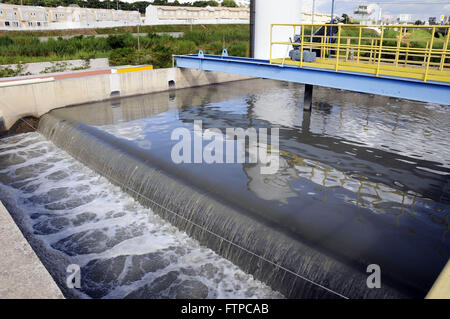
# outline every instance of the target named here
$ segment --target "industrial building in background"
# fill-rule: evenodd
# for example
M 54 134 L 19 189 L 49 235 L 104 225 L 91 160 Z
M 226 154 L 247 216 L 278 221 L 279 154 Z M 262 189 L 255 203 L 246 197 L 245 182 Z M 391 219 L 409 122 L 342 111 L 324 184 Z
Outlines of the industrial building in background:
M 273 46 L 272 49 L 270 44 L 272 36 L 272 41 L 286 41 L 290 38 L 292 39 L 298 30 L 294 31 L 291 24 L 309 24 L 313 23 L 318 24 L 329 23 L 331 20 L 331 14 L 319 13 L 312 9 L 313 1 L 283 0 L 272 1 L 262 0 L 254 0 L 250 9 L 254 14 L 254 18 L 251 22 L 251 56 L 258 59 L 269 59 L 271 53 L 273 57 L 286 57 L 288 53 L 286 46 Z M 278 24 L 281 22 L 288 26 L 279 26 L 271 33 L 271 24 Z M 280 8 L 289 8 L 288 12 L 285 10 L 280 10 Z M 253 30 L 262 30 L 257 33 Z
M 0 3 L 0 30 L 46 30 L 117 27 L 124 26 L 147 25 L 194 24 L 250 24 L 250 11 L 249 7 L 250 1 L 236 1 L 239 7 L 234 8 L 217 6 L 217 7 L 170 6 L 150 5 L 146 8 L 145 18 L 137 11 L 81 8 L 75 4 L 68 7 L 46 7 L 13 5 Z M 331 21 L 331 15 L 327 13 L 314 12 L 314 18 L 310 1 L 298 1 L 297 10 L 292 10 L 292 15 L 296 17 L 296 22 L 309 23 L 325 23 Z M 273 9 L 270 13 L 272 21 L 281 22 L 276 18 L 279 6 L 276 1 L 266 1 L 272 2 Z M 193 1 L 178 1 L 181 3 Z

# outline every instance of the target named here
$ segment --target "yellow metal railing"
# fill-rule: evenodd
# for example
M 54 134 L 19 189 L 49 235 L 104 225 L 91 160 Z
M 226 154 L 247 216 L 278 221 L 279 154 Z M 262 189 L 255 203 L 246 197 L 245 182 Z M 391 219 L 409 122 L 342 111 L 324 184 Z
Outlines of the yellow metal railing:
M 336 71 L 346 71 L 368 73 L 377 76 L 393 76 L 417 79 L 424 81 L 433 81 L 450 82 L 450 25 L 427 26 L 405 25 L 355 25 L 333 24 L 303 24 L 299 25 L 287 24 L 272 24 L 270 35 L 270 63 L 277 63 L 295 65 L 301 67 L 314 67 L 330 69 Z M 286 56 L 273 57 L 273 46 L 290 46 L 294 44 L 300 46 L 300 61 L 294 61 Z M 300 37 L 299 42 L 292 43 L 286 39 L 282 41 L 274 41 L 273 39 L 277 32 L 277 28 L 284 28 L 292 26 L 292 42 L 296 34 Z M 303 61 L 303 50 L 316 51 L 316 60 L 312 62 Z M 324 28 L 323 35 L 313 35 L 319 28 Z M 336 32 L 331 36 L 331 28 Z

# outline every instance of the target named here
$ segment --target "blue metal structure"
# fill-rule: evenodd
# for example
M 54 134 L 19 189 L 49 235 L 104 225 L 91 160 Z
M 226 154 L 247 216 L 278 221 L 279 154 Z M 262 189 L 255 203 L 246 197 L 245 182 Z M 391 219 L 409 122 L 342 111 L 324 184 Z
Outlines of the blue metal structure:
M 365 93 L 381 95 L 410 100 L 448 105 L 450 104 L 450 83 L 432 81 L 424 82 L 416 79 L 386 76 L 375 76 L 371 74 L 357 72 L 337 71 L 321 68 L 305 67 L 301 68 L 297 66 L 285 64 L 284 65 L 272 63 L 268 60 L 264 60 L 239 57 L 230 57 L 225 49 L 222 56 L 214 55 L 205 55 L 201 50 L 198 54 L 190 55 L 180 55 L 176 56 L 177 67 L 231 73 L 278 80 L 308 84 Z

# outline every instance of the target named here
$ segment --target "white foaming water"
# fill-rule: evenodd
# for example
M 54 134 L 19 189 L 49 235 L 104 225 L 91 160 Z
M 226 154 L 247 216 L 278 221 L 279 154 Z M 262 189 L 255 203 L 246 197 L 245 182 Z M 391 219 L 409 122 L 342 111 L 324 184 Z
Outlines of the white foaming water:
M 42 248 L 37 252 L 44 261 L 49 270 L 68 297 L 121 298 L 127 297 L 144 298 L 282 298 L 282 295 L 242 271 L 232 263 L 213 252 L 174 227 L 102 177 L 78 162 L 38 133 L 27 133 L 0 140 L 0 198 L 5 202 L 33 246 Z M 81 266 L 82 294 L 64 288 L 64 275 L 67 264 L 77 264 Z

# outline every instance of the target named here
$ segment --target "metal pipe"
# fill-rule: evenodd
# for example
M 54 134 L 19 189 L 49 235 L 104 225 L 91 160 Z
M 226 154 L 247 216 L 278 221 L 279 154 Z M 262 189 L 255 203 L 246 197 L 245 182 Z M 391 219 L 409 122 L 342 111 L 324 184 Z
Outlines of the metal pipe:
M 313 86 L 314 85 L 306 84 L 305 83 L 304 98 L 304 108 L 303 106 L 304 111 L 311 111 L 312 104 Z
M 311 37 L 310 41 L 313 42 L 313 26 L 314 22 L 315 8 L 315 0 L 313 0 L 312 9 L 311 28 Z M 310 52 L 312 52 L 312 45 L 310 48 Z
M 336 62 L 335 71 L 338 71 L 339 69 L 339 65 L 340 51 L 341 35 L 341 28 L 342 27 L 338 26 L 338 39 L 336 55 Z
M 433 50 L 434 39 L 434 35 L 436 31 L 436 27 L 433 27 L 432 30 L 431 37 L 431 41 L 429 49 L 428 56 L 425 73 L 424 80 L 424 82 L 426 82 L 428 77 L 429 68 L 431 59 L 431 57 Z
M 400 26 L 399 37 L 397 41 L 397 47 L 395 59 L 395 64 L 396 68 L 398 66 L 399 56 L 400 49 L 403 35 L 402 36 L 403 28 L 401 27 Z
M 448 47 L 450 35 L 450 29 L 447 29 L 447 33 L 445 42 L 443 46 L 443 53 L 441 59 L 440 67 L 439 70 L 442 71 L 443 71 L 446 57 L 446 54 Z
M 256 29 L 255 31 L 256 9 L 256 1 L 254 0 L 250 0 L 250 37 L 249 56 L 252 58 L 256 57 L 255 56 L 255 35 Z
M 332 24 L 330 28 L 330 36 L 329 40 L 330 44 L 331 44 L 333 33 L 334 16 L 334 4 L 335 0 L 332 0 L 331 15 L 331 24 Z M 331 56 L 331 47 L 329 50 L 329 56 Z
M 357 61 L 359 64 L 360 58 L 360 54 L 361 42 L 362 32 L 362 28 L 360 25 L 359 30 L 358 40 L 357 55 Z
M 382 51 L 383 45 L 384 32 L 384 28 L 382 25 L 381 32 L 380 45 L 379 50 L 378 61 L 377 65 L 376 76 L 379 76 L 380 67 Z

